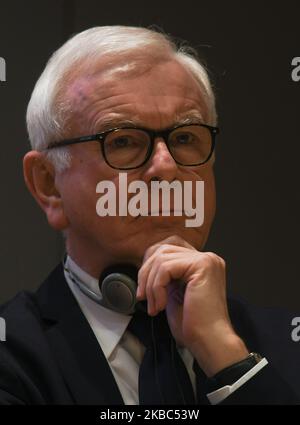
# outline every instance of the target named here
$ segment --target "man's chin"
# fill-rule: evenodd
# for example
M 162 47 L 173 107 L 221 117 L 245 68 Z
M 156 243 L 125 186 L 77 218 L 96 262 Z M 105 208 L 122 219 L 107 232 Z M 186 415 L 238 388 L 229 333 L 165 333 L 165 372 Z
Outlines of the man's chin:
M 202 250 L 205 244 L 206 239 L 203 233 L 199 229 L 191 228 L 173 227 L 171 228 L 159 226 L 152 226 L 148 232 L 143 234 L 141 238 L 137 237 L 135 249 L 131 256 L 135 259 L 135 263 L 141 265 L 146 251 L 150 247 L 172 236 L 177 236 L 181 238 L 198 250 Z
M 202 242 L 204 233 L 202 226 L 198 227 L 187 227 L 185 221 L 180 217 L 153 217 L 150 222 L 145 223 L 144 228 L 148 231 L 147 236 L 152 237 L 158 241 L 174 235 L 179 236 L 188 242 L 192 244 L 196 243 L 197 247 Z

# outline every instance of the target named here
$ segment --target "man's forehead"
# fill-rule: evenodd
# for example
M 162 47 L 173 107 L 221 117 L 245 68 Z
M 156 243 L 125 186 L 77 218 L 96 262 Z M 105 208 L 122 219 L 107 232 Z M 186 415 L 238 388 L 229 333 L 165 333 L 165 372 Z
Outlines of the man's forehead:
M 206 122 L 208 113 L 205 102 L 198 83 L 191 77 L 183 72 L 181 67 L 174 66 L 173 62 L 168 68 L 176 73 L 161 76 L 159 71 L 165 70 L 165 66 L 160 66 L 155 73 L 132 78 L 127 76 L 122 80 L 112 75 L 108 76 L 102 73 L 82 74 L 74 79 L 68 86 L 64 94 L 72 108 L 72 114 L 76 120 L 86 119 L 87 126 L 94 131 L 102 130 L 119 126 L 132 125 L 146 126 L 146 122 L 158 121 L 158 114 L 164 121 L 164 115 L 171 125 L 182 123 L 186 119 L 193 118 L 198 121 Z M 156 127 L 165 127 L 163 122 Z M 159 82 L 155 81 L 159 78 Z
M 188 94 L 191 98 L 195 98 L 198 94 L 197 92 L 200 87 L 194 76 L 181 64 L 174 60 L 163 62 L 147 67 L 145 72 L 120 72 L 124 67 L 114 67 L 106 69 L 104 66 L 99 67 L 91 65 L 90 70 L 85 66 L 80 73 L 71 74 L 68 83 L 67 88 L 64 94 L 67 98 L 76 99 L 83 101 L 95 97 L 104 98 L 110 93 L 118 92 L 122 93 L 122 89 L 133 85 L 136 89 L 140 88 L 147 89 L 152 93 L 156 90 L 160 93 L 164 87 L 171 89 L 173 87 L 184 92 L 189 92 Z M 189 90 L 193 87 L 194 90 Z

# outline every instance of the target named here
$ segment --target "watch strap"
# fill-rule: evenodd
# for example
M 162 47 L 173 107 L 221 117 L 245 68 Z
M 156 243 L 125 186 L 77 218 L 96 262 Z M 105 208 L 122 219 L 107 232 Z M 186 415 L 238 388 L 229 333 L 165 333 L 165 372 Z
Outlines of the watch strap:
M 246 358 L 223 369 L 213 376 L 208 378 L 208 382 L 209 391 L 214 391 L 217 389 L 227 385 L 232 385 L 257 364 L 262 360 L 262 356 L 257 353 L 251 352 Z

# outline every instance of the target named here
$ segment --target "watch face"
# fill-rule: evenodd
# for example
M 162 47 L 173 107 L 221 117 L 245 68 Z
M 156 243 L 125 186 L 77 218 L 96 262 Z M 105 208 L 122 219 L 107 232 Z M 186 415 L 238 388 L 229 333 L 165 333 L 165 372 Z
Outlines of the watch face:
M 256 363 L 258 363 L 262 360 L 262 356 L 260 354 L 252 352 L 251 354 L 250 352 L 249 358 L 250 356 L 253 357 L 255 359 Z

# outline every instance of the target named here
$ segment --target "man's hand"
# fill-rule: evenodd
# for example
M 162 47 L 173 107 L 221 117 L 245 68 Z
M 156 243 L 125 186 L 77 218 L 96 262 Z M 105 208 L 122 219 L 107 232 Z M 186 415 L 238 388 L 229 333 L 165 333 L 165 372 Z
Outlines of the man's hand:
M 227 309 L 226 292 L 225 263 L 223 259 L 211 252 L 200 252 L 181 238 L 176 236 L 172 236 L 148 248 L 144 256 L 143 264 L 139 271 L 137 298 L 141 300 L 147 299 L 149 315 L 156 315 L 162 310 L 166 309 L 169 325 L 172 333 L 178 344 L 186 347 L 191 352 L 206 375 L 211 376 L 228 366 L 246 358 L 249 352 L 243 342 L 233 329 Z

